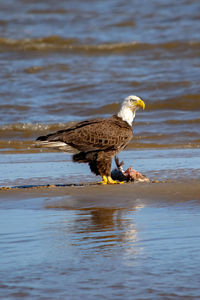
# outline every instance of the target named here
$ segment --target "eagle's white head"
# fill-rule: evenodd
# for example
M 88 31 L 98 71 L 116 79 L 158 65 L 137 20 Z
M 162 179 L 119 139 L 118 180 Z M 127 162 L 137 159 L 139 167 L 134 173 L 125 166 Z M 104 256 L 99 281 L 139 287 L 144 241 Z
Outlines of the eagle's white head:
M 135 116 L 135 112 L 140 108 L 145 109 L 145 103 L 138 97 L 134 95 L 131 95 L 126 98 L 125 99 L 122 104 L 120 110 L 118 114 L 118 117 L 122 118 L 122 120 L 126 121 L 131 127 Z

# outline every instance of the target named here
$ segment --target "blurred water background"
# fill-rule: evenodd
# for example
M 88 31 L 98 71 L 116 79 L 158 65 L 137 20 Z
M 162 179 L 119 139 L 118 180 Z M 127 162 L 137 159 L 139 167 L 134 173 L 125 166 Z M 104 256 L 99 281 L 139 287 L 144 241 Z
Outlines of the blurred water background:
M 123 99 L 130 94 L 135 94 L 141 97 L 146 103 L 146 110 L 137 114 L 134 131 L 135 136 L 129 148 L 191 147 L 199 147 L 200 117 L 200 91 L 199 84 L 200 78 L 199 59 L 200 51 L 199 20 L 200 2 L 196 0 L 182 0 L 178 1 L 166 0 L 141 1 L 137 0 L 65 1 L 46 1 L 10 0 L 0 2 L 0 83 L 0 152 L 26 150 L 38 135 L 65 127 L 71 122 L 96 117 L 104 117 L 117 112 Z

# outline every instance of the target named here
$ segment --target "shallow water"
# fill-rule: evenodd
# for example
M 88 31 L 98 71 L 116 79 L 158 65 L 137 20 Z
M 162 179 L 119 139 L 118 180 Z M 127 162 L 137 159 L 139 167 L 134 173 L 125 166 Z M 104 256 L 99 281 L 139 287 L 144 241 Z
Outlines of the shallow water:
M 3 154 L 0 157 L 0 166 L 1 170 L 0 177 L 0 186 L 13 186 L 59 184 L 74 184 L 92 182 L 97 182 L 101 180 L 100 176 L 98 177 L 91 173 L 88 165 L 84 164 L 77 164 L 72 162 L 71 155 L 65 153 L 56 152 L 52 153 L 40 153 Z M 120 161 L 124 160 L 124 170 L 131 166 L 135 169 L 140 171 L 152 180 L 183 180 L 200 179 L 200 149 L 142 149 L 138 150 L 122 151 L 119 156 Z M 114 161 L 113 163 L 112 170 L 116 167 Z
M 51 201 L 51 195 L 45 199 L 32 198 L 32 203 L 43 203 L 32 208 L 23 201 L 14 204 L 14 208 L 4 210 L 1 204 L 0 217 L 0 234 L 1 266 L 0 272 L 1 282 L 0 288 L 2 299 L 77 299 L 81 298 L 88 299 L 121 299 L 125 297 L 129 299 L 200 299 L 199 278 L 200 248 L 200 236 L 199 232 L 200 220 L 200 201 L 193 199 L 185 202 L 167 201 L 154 201 L 148 204 L 138 199 L 137 202 L 133 201 L 131 207 L 120 208 L 117 204 L 123 205 L 123 199 L 117 201 L 116 206 L 109 207 L 109 200 L 105 198 L 100 201 L 96 200 L 96 207 L 90 208 L 82 201 L 82 207 L 74 209 L 45 209 L 45 202 Z M 60 197 L 52 199 L 60 202 Z M 107 203 L 107 207 L 102 207 L 103 203 Z M 10 199 L 11 203 L 16 200 Z
M 1 168 L 0 183 L 4 186 L 19 186 L 20 188 L 0 192 L 0 279 L 0 291 L 2 299 L 78 299 L 82 297 L 86 299 L 159 299 L 200 299 L 199 283 L 200 211 L 199 169 L 200 161 L 199 149 L 159 149 L 149 150 L 123 151 L 119 158 L 124 160 L 127 167 L 131 164 L 153 180 L 157 179 L 174 183 L 174 189 L 170 191 L 168 183 L 161 184 L 160 189 L 153 183 L 144 185 L 136 184 L 119 185 L 114 187 L 92 186 L 92 190 L 82 187 L 69 187 L 65 191 L 58 188 L 28 189 L 21 186 L 56 184 L 74 184 L 99 181 L 96 177 L 91 175 L 88 166 L 73 164 L 69 155 L 61 153 L 9 154 L 2 154 L 0 164 Z M 189 193 L 185 184 L 189 184 Z M 193 179 L 197 184 L 193 185 Z

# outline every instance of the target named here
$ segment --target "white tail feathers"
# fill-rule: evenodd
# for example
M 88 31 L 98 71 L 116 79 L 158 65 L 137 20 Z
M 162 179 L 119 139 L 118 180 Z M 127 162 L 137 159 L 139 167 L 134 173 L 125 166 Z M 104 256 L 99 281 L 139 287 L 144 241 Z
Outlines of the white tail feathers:
M 58 141 L 54 142 L 53 140 L 53 142 L 45 141 L 36 141 L 35 144 L 36 147 L 44 147 L 48 148 L 66 146 L 67 144 L 63 142 Z
M 34 143 L 34 147 L 41 148 L 53 148 L 67 152 L 72 153 L 76 153 L 80 151 L 78 151 L 74 148 L 63 142 L 59 141 L 37 141 Z

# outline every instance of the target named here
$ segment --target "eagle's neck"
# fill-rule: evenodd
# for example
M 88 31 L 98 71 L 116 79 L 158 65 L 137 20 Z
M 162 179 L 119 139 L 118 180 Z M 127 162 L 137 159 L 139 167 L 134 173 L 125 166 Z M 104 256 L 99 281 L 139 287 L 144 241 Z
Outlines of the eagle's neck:
M 135 111 L 133 112 L 130 108 L 126 106 L 122 106 L 118 114 L 118 118 L 119 117 L 124 121 L 126 121 L 131 127 L 133 122 L 133 121 L 135 117 Z

